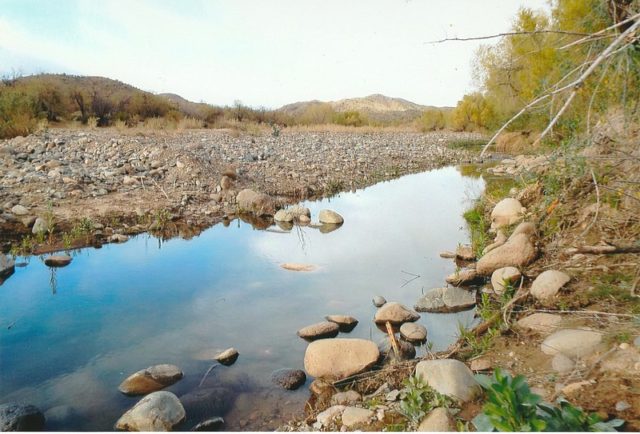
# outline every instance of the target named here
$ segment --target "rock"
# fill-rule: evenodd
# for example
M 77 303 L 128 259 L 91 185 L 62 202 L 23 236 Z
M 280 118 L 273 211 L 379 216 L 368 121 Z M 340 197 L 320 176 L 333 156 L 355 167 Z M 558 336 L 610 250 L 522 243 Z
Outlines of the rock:
M 517 223 L 522 217 L 526 210 L 517 199 L 509 198 L 505 198 L 496 204 L 491 214 L 491 228 L 496 229 Z
M 462 402 L 466 402 L 474 398 L 480 391 L 480 387 L 476 381 L 470 369 L 463 363 L 454 359 L 442 359 L 438 360 L 431 360 L 419 362 L 416 367 L 416 375 L 421 377 L 428 385 L 440 393 L 454 398 Z
M 170 431 L 174 427 L 185 419 L 186 415 L 185 410 L 179 399 L 172 393 L 165 391 L 158 391 L 150 394 L 141 399 L 136 405 L 125 413 L 115 424 L 115 428 L 119 430 L 130 431 Z
M 410 343 L 406 341 L 402 340 L 396 340 L 400 354 L 397 358 L 394 351 L 389 337 L 387 335 L 379 342 L 378 347 L 381 356 L 383 360 L 410 360 L 416 357 L 416 351 L 414 346 Z
M 618 412 L 623 412 L 633 407 L 627 402 L 625 401 L 618 401 L 615 405 L 615 410 Z
M 375 315 L 374 320 L 376 324 L 385 324 L 387 321 L 394 325 L 399 325 L 405 322 L 412 322 L 416 321 L 421 317 L 418 313 L 412 310 L 397 302 L 388 302 L 378 309 Z
M 446 259 L 452 259 L 456 258 L 456 253 L 454 252 L 448 251 L 444 251 L 439 254 L 440 257 Z
M 63 267 L 68 265 L 71 263 L 72 259 L 70 256 L 66 255 L 53 255 L 53 256 L 46 257 L 44 261 L 45 265 L 52 267 Z
M 519 200 L 522 205 L 526 207 L 534 203 L 538 200 L 542 193 L 542 186 L 537 182 L 529 185 L 522 190 L 517 194 L 516 199 Z
M 258 193 L 249 189 L 241 190 L 236 197 L 236 201 L 240 212 L 249 212 L 259 216 L 268 215 L 273 215 L 275 212 L 275 204 L 272 198 L 264 193 Z
M 129 237 L 127 235 L 121 234 L 113 234 L 108 238 L 108 242 L 113 243 L 123 243 L 127 241 L 128 241 Z
M 234 348 L 229 348 L 214 357 L 213 359 L 226 366 L 231 366 L 237 359 L 239 355 L 238 351 Z
M 351 405 L 356 403 L 362 401 L 362 396 L 357 392 L 353 390 L 349 390 L 337 393 L 331 397 L 331 405 Z
M 517 268 L 513 267 L 504 267 L 496 270 L 492 273 L 491 278 L 491 282 L 493 289 L 496 294 L 501 295 L 505 290 L 505 285 L 510 285 L 514 283 L 519 280 L 522 276 L 521 272 Z
M 482 358 L 475 359 L 471 361 L 470 365 L 470 369 L 475 372 L 478 371 L 484 371 L 488 370 L 492 368 L 492 364 L 490 359 L 486 357 L 480 357 Z
M 372 301 L 375 307 L 381 307 L 388 302 L 386 300 L 384 297 L 377 295 L 379 296 L 374 296 Z
M 212 415 L 224 415 L 231 407 L 233 403 L 233 396 L 232 391 L 224 387 L 206 387 L 199 388 L 180 396 L 180 400 L 191 420 L 206 419 L 212 417 Z
M 466 268 L 455 272 L 446 277 L 446 283 L 456 286 L 468 285 L 479 279 L 475 268 Z
M 46 222 L 43 218 L 39 217 L 37 217 L 32 227 L 32 234 L 36 234 L 45 233 L 47 230 L 47 226 Z
M 351 316 L 341 315 L 328 315 L 324 318 L 328 321 L 338 324 L 340 331 L 346 333 L 351 331 L 355 328 L 358 323 L 358 320 Z
M 123 178 L 123 184 L 126 185 L 134 185 L 138 184 L 136 177 L 125 175 Z
M 325 223 L 320 225 L 319 229 L 320 233 L 325 234 L 327 234 L 334 231 L 338 229 L 343 225 L 339 224 L 333 224 Z
M 422 325 L 414 323 L 403 323 L 400 328 L 400 333 L 401 337 L 411 343 L 419 344 L 425 342 L 427 337 L 427 329 Z
M 533 282 L 530 291 L 531 295 L 538 300 L 547 301 L 553 298 L 565 284 L 570 281 L 570 276 L 560 271 L 554 270 L 547 270 L 540 274 Z
M 183 377 L 183 372 L 177 366 L 169 364 L 161 364 L 152 366 L 142 370 L 138 371 L 130 376 L 121 383 L 118 389 L 123 393 L 127 395 L 141 395 L 160 390 L 177 382 Z
M 231 177 L 224 175 L 223 175 L 220 181 L 220 186 L 224 191 L 229 190 L 234 187 L 233 186 L 233 181 Z
M 4 280 L 15 272 L 15 262 L 7 256 L 0 253 L 0 280 Z
M 293 219 L 301 220 L 302 217 L 306 217 L 308 220 L 306 221 L 310 221 L 310 219 L 311 213 L 309 208 L 301 206 L 302 205 L 294 205 L 286 209 L 287 213 L 288 212 L 295 218 Z
M 299 224 L 304 225 L 308 225 L 311 221 L 310 217 L 309 217 L 305 215 L 301 215 L 298 219 Z
M 524 222 L 522 223 L 521 223 L 516 227 L 512 233 L 509 238 L 512 238 L 517 235 L 522 234 L 528 235 L 530 237 L 534 237 L 536 234 L 536 228 L 534 224 L 530 222 Z
M 448 287 L 444 288 L 436 288 L 429 291 L 426 294 L 419 298 L 414 307 L 418 312 L 430 312 L 434 313 L 455 312 L 467 309 L 474 306 L 476 303 L 475 291 L 469 291 L 455 287 Z
M 305 353 L 304 362 L 304 366 L 307 373 L 312 376 L 318 378 L 322 377 L 335 380 L 345 378 L 352 375 L 366 371 L 376 363 L 379 357 L 379 351 L 377 345 L 372 341 L 361 339 L 327 339 L 315 341 L 308 345 Z
M 42 412 L 36 407 L 32 405 L 23 405 L 8 403 L 0 404 L 0 431 L 4 432 L 9 431 L 40 431 L 44 428 L 45 418 Z
M 334 393 L 336 389 L 330 381 L 326 381 L 320 378 L 319 378 L 312 381 L 309 387 L 311 393 L 317 396 L 330 395 Z
M 334 211 L 325 209 L 319 212 L 318 218 L 320 223 L 329 224 L 342 224 L 344 221 L 343 217 Z
M 581 382 L 576 382 L 569 384 L 562 388 L 562 394 L 567 395 L 571 395 L 577 392 L 584 387 L 589 385 L 592 384 L 588 381 L 579 381 Z
M 284 263 L 280 265 L 283 269 L 291 271 L 296 271 L 307 272 L 314 271 L 316 267 L 315 266 L 310 264 L 288 263 Z
M 547 313 L 535 313 L 521 319 L 517 322 L 517 326 L 527 329 L 539 332 L 548 332 L 553 330 L 559 326 L 562 321 L 562 317 L 560 315 Z
M 430 412 L 420 423 L 416 431 L 421 432 L 452 432 L 457 431 L 456 428 L 455 423 L 451 415 L 447 409 L 443 407 L 437 407 Z
M 640 336 L 639 336 L 634 339 L 634 345 L 638 347 L 640 347 Z
M 507 241 L 507 237 L 506 236 L 502 230 L 497 230 L 496 235 L 496 236 L 493 243 L 486 246 L 482 253 L 484 255 L 490 251 L 502 245 Z
M 455 254 L 458 259 L 466 261 L 473 261 L 477 258 L 471 246 L 467 245 L 458 245 Z
M 29 212 L 29 210 L 25 207 L 19 204 L 12 207 L 11 210 L 12 213 L 17 216 L 23 216 L 28 214 Z
M 291 222 L 294 220 L 294 216 L 289 212 L 283 209 L 281 209 L 276 212 L 274 216 L 274 220 L 276 221 L 283 222 Z
M 504 244 L 492 250 L 480 258 L 476 265 L 476 270 L 478 274 L 487 276 L 493 273 L 497 269 L 510 266 L 522 268 L 529 264 L 536 258 L 537 252 L 532 240 L 532 235 L 529 234 L 530 223 L 521 223 L 514 232 Z
M 348 407 L 343 410 L 342 416 L 342 424 L 348 428 L 355 427 L 353 426 L 366 424 L 374 417 L 374 412 L 370 410 L 362 408 L 354 407 Z
M 600 368 L 602 372 L 608 372 L 623 375 L 640 375 L 640 353 L 637 348 L 633 347 L 623 348 L 618 347 L 618 349 L 603 360 L 601 361 Z
M 385 400 L 388 402 L 393 402 L 397 401 L 402 391 L 395 389 L 386 394 L 385 396 Z
M 306 374 L 301 370 L 290 369 L 284 368 L 286 369 L 280 369 L 272 373 L 272 382 L 288 390 L 294 390 L 298 388 L 305 383 L 306 379 Z
M 552 355 L 559 353 L 571 358 L 583 358 L 595 352 L 602 341 L 602 334 L 588 329 L 565 329 L 557 331 L 545 339 L 541 345 L 541 349 L 545 354 Z
M 199 423 L 192 428 L 191 431 L 217 431 L 221 429 L 224 425 L 224 419 L 221 417 L 215 417 L 208 419 Z
M 307 326 L 297 331 L 298 336 L 304 339 L 311 340 L 326 338 L 331 338 L 336 336 L 339 332 L 339 325 L 333 322 L 325 321 L 326 322 L 321 322 Z
M 330 407 L 324 411 L 318 414 L 315 418 L 322 428 L 322 426 L 326 427 L 330 425 L 335 419 L 341 416 L 343 412 L 346 408 L 344 405 L 335 405 Z
M 552 362 L 552 369 L 557 372 L 562 374 L 570 372 L 575 368 L 575 362 L 570 358 L 561 353 L 557 353 L 553 358 L 551 364 Z

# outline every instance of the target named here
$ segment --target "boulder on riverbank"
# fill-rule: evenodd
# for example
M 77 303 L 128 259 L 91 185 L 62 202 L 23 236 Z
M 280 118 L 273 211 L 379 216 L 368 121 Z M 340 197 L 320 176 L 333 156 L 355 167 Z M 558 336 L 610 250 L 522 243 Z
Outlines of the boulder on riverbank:
M 432 388 L 442 394 L 449 396 L 462 402 L 468 402 L 480 393 L 480 387 L 469 368 L 464 363 L 454 359 L 441 359 L 439 360 L 429 360 L 418 363 L 416 367 L 416 375 L 420 377 Z
M 319 212 L 318 218 L 320 223 L 325 224 L 334 224 L 339 225 L 343 223 L 344 221 L 343 217 L 335 211 L 324 209 Z
M 342 379 L 352 375 L 366 371 L 376 363 L 380 355 L 377 345 L 372 341 L 361 339 L 324 339 L 313 342 L 307 347 L 304 358 L 304 366 L 307 373 L 312 376 L 318 378 L 323 378 L 335 380 Z
M 571 277 L 565 273 L 557 270 L 547 270 L 536 277 L 531 286 L 530 293 L 536 299 L 542 301 L 548 301 L 557 295 L 557 294 L 564 285 L 570 281 Z
M 275 201 L 270 196 L 263 193 L 258 193 L 250 189 L 241 190 L 236 197 L 236 201 L 240 212 L 247 212 L 252 213 L 258 216 L 273 215 L 275 214 Z
M 533 241 L 533 236 L 536 228 L 530 223 L 526 222 L 520 224 L 504 244 L 495 248 L 480 258 L 476 265 L 476 270 L 478 274 L 487 276 L 492 274 L 497 269 L 506 267 L 510 267 L 522 268 L 534 261 L 537 255 L 537 251 Z
M 137 395 L 141 395 L 160 390 L 173 384 L 180 380 L 183 376 L 183 372 L 177 366 L 169 364 L 162 364 L 152 366 L 136 372 L 124 380 L 120 385 L 118 389 L 123 393 L 130 396 Z
M 521 220 L 523 215 L 526 210 L 517 199 L 511 198 L 505 198 L 496 204 L 491 214 L 491 228 L 496 229 L 514 224 Z
M 124 414 L 115 424 L 115 429 L 127 431 L 170 431 L 186 418 L 186 413 L 184 408 L 179 399 L 172 393 L 164 391 L 158 391 L 150 394 L 141 399 L 138 403 Z

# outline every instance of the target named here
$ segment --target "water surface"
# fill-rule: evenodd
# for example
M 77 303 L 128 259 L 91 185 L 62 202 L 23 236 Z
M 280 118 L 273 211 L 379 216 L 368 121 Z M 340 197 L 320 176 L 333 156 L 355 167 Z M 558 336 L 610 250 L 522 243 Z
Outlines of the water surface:
M 385 336 L 372 322 L 375 309 L 370 300 L 375 294 L 412 306 L 423 291 L 443 285 L 445 276 L 455 270 L 455 265 L 437 254 L 469 240 L 461 213 L 483 189 L 482 179 L 463 176 L 454 168 L 445 168 L 378 184 L 326 200 L 306 203 L 316 220 L 319 209 L 332 208 L 345 217 L 345 224 L 329 234 L 312 228 L 295 229 L 288 233 L 259 230 L 237 219 L 228 226 L 218 225 L 190 240 L 174 239 L 163 242 L 143 234 L 124 244 L 77 251 L 70 266 L 52 271 L 35 256 L 0 287 L 0 402 L 32 403 L 47 413 L 47 429 L 82 430 L 111 430 L 116 419 L 140 398 L 122 396 L 116 388 L 127 375 L 153 364 L 172 363 L 181 367 L 186 377 L 167 389 L 180 396 L 195 390 L 212 362 L 206 358 L 216 350 L 234 346 L 241 356 L 232 367 L 219 366 L 210 373 L 201 388 L 223 387 L 224 403 L 198 414 L 192 413 L 180 429 L 187 430 L 205 416 L 224 415 L 227 430 L 276 428 L 281 421 L 301 413 L 309 392 L 305 386 L 293 393 L 279 389 L 270 383 L 271 372 L 282 367 L 302 368 L 306 342 L 295 335 L 299 328 L 323 320 L 326 314 L 349 314 L 361 322 L 351 333 L 339 336 L 380 340 Z M 453 314 L 423 314 L 419 322 L 426 326 L 434 350 L 443 349 L 455 339 L 459 322 L 469 325 L 473 312 Z M 318 270 L 308 273 L 285 271 L 278 266 L 285 262 L 316 264 Z

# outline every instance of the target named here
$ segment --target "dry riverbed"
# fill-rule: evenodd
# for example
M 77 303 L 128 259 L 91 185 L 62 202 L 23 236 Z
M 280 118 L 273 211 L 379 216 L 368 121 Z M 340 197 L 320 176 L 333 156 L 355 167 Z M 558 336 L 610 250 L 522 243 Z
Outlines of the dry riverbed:
M 114 129 L 78 130 L 53 129 L 33 135 L 0 141 L 0 241 L 2 250 L 25 253 L 50 251 L 112 241 L 124 241 L 126 235 L 149 231 L 164 235 L 189 237 L 220 221 L 228 222 L 241 212 L 236 201 L 237 193 L 246 188 L 271 196 L 275 208 L 307 198 L 327 196 L 405 174 L 456 163 L 469 158 L 466 152 L 447 148 L 447 142 L 478 139 L 472 133 L 348 132 L 283 132 L 279 135 L 240 135 L 231 131 L 201 130 L 142 132 L 120 132 Z

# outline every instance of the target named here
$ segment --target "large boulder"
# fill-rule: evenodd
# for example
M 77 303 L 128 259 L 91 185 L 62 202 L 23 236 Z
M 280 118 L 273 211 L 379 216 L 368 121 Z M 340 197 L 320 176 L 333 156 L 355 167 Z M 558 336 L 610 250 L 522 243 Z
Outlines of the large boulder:
M 36 407 L 32 405 L 23 405 L 7 403 L 0 405 L 0 431 L 39 431 L 43 429 L 45 421 L 45 418 L 42 412 Z
M 538 300 L 544 301 L 548 301 L 554 297 L 564 285 L 570 281 L 570 276 L 563 272 L 556 270 L 547 270 L 540 274 L 533 282 L 530 291 L 531 295 Z
M 418 313 L 397 302 L 388 302 L 378 309 L 375 315 L 374 320 L 376 324 L 385 324 L 387 321 L 394 325 L 399 325 L 406 322 L 412 322 L 416 321 L 421 317 Z
M 275 202 L 270 196 L 263 193 L 258 193 L 249 189 L 244 189 L 237 194 L 236 199 L 238 207 L 241 212 L 249 212 L 259 216 L 268 215 L 274 215 L 275 211 Z
M 491 214 L 491 226 L 494 230 L 502 227 L 511 225 L 517 223 L 522 217 L 526 210 L 517 199 L 509 198 L 505 198 L 496 204 Z
M 343 217 L 335 211 L 325 209 L 320 211 L 318 216 L 320 223 L 327 224 L 342 224 L 344 221 Z
M 339 332 L 339 325 L 334 322 L 324 321 L 304 327 L 297 332 L 298 336 L 304 339 L 310 340 L 314 340 L 318 339 L 335 337 Z
M 162 364 L 152 366 L 136 372 L 123 381 L 119 387 L 120 392 L 130 396 L 137 395 L 141 395 L 160 390 L 177 382 L 183 377 L 183 373 L 177 366 L 169 364 Z
M 499 295 L 505 291 L 505 285 L 509 285 L 513 284 L 521 278 L 522 276 L 521 272 L 515 267 L 504 267 L 496 270 L 492 273 L 491 278 L 491 282 L 494 292 Z
M 321 377 L 334 380 L 346 378 L 352 375 L 366 371 L 376 363 L 380 355 L 377 345 L 372 341 L 361 339 L 326 339 L 315 341 L 308 345 L 305 353 L 304 362 L 304 366 L 307 373 L 314 377 Z
M 473 307 L 476 303 L 475 291 L 469 291 L 461 288 L 453 287 L 448 287 L 444 288 L 434 288 L 418 299 L 414 308 L 420 312 L 443 313 L 452 312 L 456 312 Z
M 131 431 L 170 431 L 178 424 L 186 419 L 186 412 L 179 399 L 172 393 L 165 391 L 158 391 L 150 394 L 141 399 L 134 407 L 129 410 L 116 422 L 115 427 L 118 430 Z
M 566 329 L 557 331 L 546 338 L 541 345 L 541 350 L 546 354 L 551 355 L 555 355 L 559 353 L 563 354 L 568 357 L 573 359 L 586 357 L 598 350 L 602 342 L 602 334 L 592 330 L 584 328 L 585 329 Z
M 469 368 L 464 363 L 454 359 L 441 359 L 439 360 L 429 360 L 418 363 L 416 367 L 416 375 L 420 377 L 432 388 L 438 392 L 456 399 L 462 402 L 466 402 L 472 400 L 480 391 L 480 387 Z
M 476 270 L 478 274 L 487 276 L 492 274 L 495 270 L 505 267 L 512 267 L 521 268 L 531 263 L 536 258 L 537 252 L 533 240 L 532 224 L 528 223 L 521 223 L 514 232 L 504 244 L 495 248 L 480 258 L 476 265 Z

